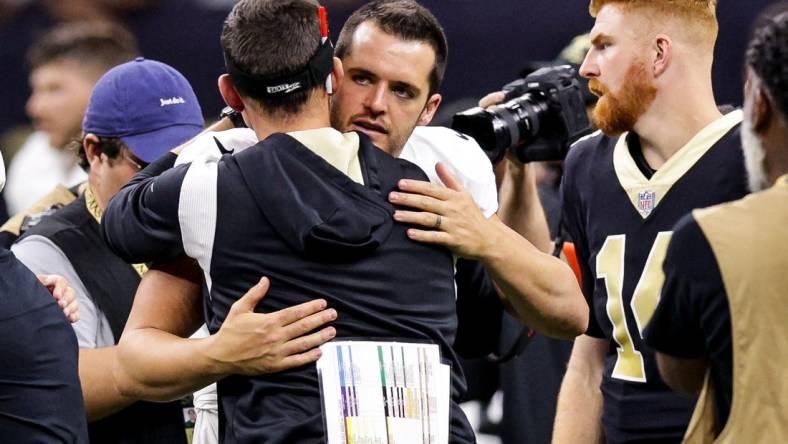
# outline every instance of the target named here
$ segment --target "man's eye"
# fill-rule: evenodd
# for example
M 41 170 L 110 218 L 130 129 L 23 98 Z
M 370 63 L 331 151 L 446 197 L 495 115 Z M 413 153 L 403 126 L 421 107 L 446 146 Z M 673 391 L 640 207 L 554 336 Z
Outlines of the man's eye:
M 35 89 L 41 93 L 49 93 L 51 94 L 60 92 L 62 89 L 61 85 L 55 84 L 48 84 Z
M 409 99 L 414 97 L 413 93 L 408 89 L 406 88 L 393 88 L 392 91 L 396 96 Z
M 362 76 L 358 75 L 353 77 L 354 82 L 360 85 L 369 85 L 371 82 L 369 78 L 365 76 Z

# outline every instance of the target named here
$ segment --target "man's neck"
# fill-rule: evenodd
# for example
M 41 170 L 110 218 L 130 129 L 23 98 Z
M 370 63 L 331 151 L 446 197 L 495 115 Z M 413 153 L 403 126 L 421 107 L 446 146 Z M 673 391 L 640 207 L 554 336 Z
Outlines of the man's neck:
M 330 127 L 329 111 L 327 105 L 306 103 L 300 112 L 293 114 L 264 114 L 251 110 L 247 115 L 251 127 L 255 132 L 259 140 L 263 140 L 272 134 L 277 133 L 284 133 Z
M 779 118 L 773 120 L 773 123 L 762 140 L 763 146 L 766 152 L 766 157 L 765 161 L 766 171 L 770 183 L 774 184 L 776 180 L 788 173 L 788 148 L 785 141 L 788 140 L 788 124 Z
M 639 136 L 645 159 L 653 169 L 658 169 L 705 127 L 722 116 L 713 99 L 713 94 L 696 100 L 681 100 L 677 97 L 673 104 L 666 98 L 658 98 L 644 115 L 639 118 L 634 130 Z

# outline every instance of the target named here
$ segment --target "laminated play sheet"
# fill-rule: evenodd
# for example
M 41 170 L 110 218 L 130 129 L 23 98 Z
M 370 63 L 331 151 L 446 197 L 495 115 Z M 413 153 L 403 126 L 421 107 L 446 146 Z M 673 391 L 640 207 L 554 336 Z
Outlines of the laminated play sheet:
M 328 444 L 443 444 L 448 443 L 450 382 L 450 366 L 441 363 L 439 347 L 434 344 L 362 341 L 334 341 L 321 346 L 322 355 L 317 363 L 327 440 Z

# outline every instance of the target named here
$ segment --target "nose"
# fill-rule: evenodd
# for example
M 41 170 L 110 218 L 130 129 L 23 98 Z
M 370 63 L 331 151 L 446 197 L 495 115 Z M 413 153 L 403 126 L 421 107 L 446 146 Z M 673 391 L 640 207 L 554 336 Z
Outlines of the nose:
M 385 85 L 379 84 L 372 88 L 371 88 L 365 98 L 364 106 L 369 110 L 371 114 L 376 116 L 385 113 L 387 105 L 386 102 L 386 90 Z
M 31 119 L 35 119 L 40 116 L 41 108 L 41 100 L 36 92 L 32 92 L 26 103 L 25 110 L 27 114 Z
M 599 72 L 598 65 L 592 60 L 594 49 L 595 48 L 591 48 L 588 52 L 581 66 L 579 72 L 582 77 L 587 78 L 594 78 L 599 76 Z

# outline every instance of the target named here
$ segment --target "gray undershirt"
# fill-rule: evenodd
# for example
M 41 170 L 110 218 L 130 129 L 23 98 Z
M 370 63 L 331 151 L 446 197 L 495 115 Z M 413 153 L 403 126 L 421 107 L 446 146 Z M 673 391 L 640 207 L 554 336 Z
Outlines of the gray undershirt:
M 93 301 L 71 263 L 61 249 L 50 240 L 42 236 L 33 235 L 25 238 L 12 246 L 11 250 L 17 258 L 35 274 L 56 274 L 64 277 L 75 292 L 76 299 L 79 304 L 79 321 L 72 324 L 77 337 L 80 348 L 99 348 L 115 345 L 114 337 L 106 317 Z

